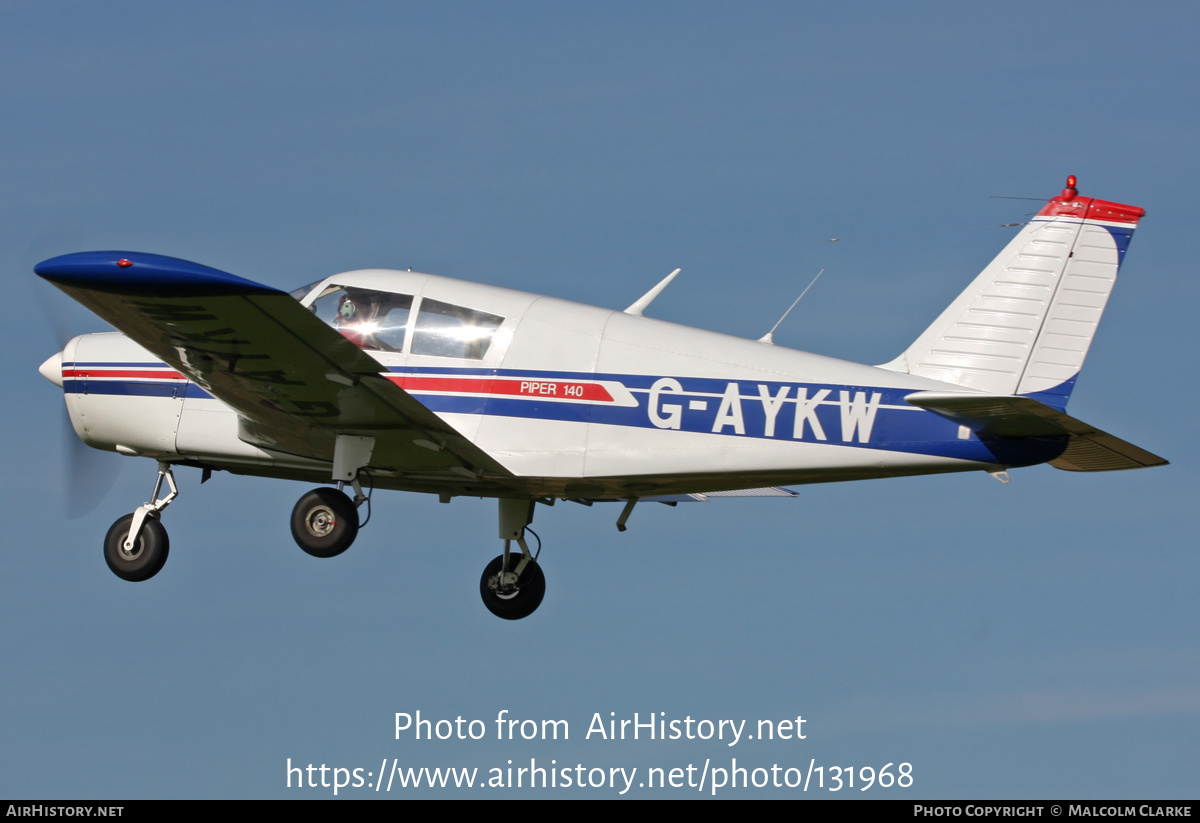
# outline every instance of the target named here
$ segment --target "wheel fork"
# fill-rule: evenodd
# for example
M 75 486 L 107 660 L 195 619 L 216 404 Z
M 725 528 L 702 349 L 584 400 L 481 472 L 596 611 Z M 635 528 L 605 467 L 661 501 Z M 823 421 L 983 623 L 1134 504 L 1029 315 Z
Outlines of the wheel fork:
M 128 553 L 132 553 L 146 518 L 152 515 L 156 516 L 172 502 L 178 495 L 178 489 L 173 477 L 172 469 L 169 463 L 159 461 L 157 476 L 150 502 L 144 503 L 135 510 L 129 533 L 124 543 L 124 550 Z M 164 478 L 170 489 L 170 493 L 164 498 L 159 498 Z
M 522 551 L 521 558 L 514 569 L 512 565 L 510 544 L 512 540 L 506 538 L 503 553 L 504 559 L 501 571 L 498 577 L 496 589 L 498 593 L 506 593 L 517 589 L 519 580 L 527 565 L 533 561 L 532 554 L 526 542 L 523 534 L 515 539 Z

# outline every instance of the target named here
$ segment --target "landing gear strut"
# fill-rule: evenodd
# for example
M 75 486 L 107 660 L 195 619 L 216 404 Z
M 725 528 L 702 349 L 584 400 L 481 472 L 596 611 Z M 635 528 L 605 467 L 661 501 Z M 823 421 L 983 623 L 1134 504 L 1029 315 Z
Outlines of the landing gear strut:
M 169 463 L 160 462 L 151 501 L 140 506 L 132 513 L 119 518 L 107 533 L 104 544 L 105 560 L 111 571 L 122 579 L 134 582 L 147 580 L 159 572 L 167 560 L 169 549 L 169 538 L 159 519 L 162 512 L 179 494 Z M 171 492 L 164 498 L 159 497 L 165 479 Z
M 545 577 L 524 539 L 525 528 L 532 520 L 534 502 L 527 500 L 500 499 L 500 533 L 505 542 L 503 553 L 491 561 L 484 570 L 480 584 L 481 595 L 485 606 L 491 613 L 504 619 L 517 620 L 532 614 L 539 606 L 545 594 Z M 518 555 L 511 552 L 511 543 L 515 540 L 522 552 Z

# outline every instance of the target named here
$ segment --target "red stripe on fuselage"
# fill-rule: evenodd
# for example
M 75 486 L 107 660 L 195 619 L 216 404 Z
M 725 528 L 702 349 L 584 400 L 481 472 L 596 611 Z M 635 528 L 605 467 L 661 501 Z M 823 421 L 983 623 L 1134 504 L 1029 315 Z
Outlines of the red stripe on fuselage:
M 81 377 L 104 378 L 146 379 L 181 380 L 188 379 L 181 374 L 172 370 L 107 369 L 102 367 L 94 367 L 90 368 L 64 368 L 61 375 L 65 378 L 77 378 Z
M 404 390 L 420 392 L 483 394 L 582 401 L 612 402 L 613 398 L 604 386 L 594 383 L 576 381 L 524 379 L 431 377 L 395 375 L 386 376 Z M 64 367 L 62 373 L 64 379 L 101 378 L 136 380 L 187 380 L 185 376 L 174 370 L 162 370 L 94 367 Z
M 604 386 L 595 383 L 555 380 L 476 378 L 463 378 L 408 376 L 391 374 L 387 377 L 406 391 L 483 394 L 567 400 L 583 400 L 612 402 L 613 398 Z

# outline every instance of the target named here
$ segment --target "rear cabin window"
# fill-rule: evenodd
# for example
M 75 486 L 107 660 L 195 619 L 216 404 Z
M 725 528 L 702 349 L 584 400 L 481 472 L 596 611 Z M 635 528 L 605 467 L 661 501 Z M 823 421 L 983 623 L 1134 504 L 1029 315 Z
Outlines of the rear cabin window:
M 456 306 L 425 298 L 421 303 L 417 318 L 412 353 L 418 354 L 473 359 L 483 359 L 492 339 L 503 318 L 483 312 Z
M 502 317 L 429 299 L 420 301 L 414 325 L 412 317 L 413 296 L 331 284 L 309 307 L 318 317 L 363 349 L 400 353 L 405 351 L 406 341 L 411 334 L 410 353 L 415 354 L 478 360 L 483 358 L 495 333 L 503 321 Z

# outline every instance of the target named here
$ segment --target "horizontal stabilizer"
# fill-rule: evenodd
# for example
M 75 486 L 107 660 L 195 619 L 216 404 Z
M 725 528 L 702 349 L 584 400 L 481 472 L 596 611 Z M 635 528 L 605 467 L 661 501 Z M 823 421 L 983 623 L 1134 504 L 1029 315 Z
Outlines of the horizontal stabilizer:
M 928 409 L 969 427 L 980 435 L 1010 438 L 1069 435 L 1070 441 L 1065 452 L 1049 464 L 1059 469 L 1088 472 L 1122 470 L 1168 465 L 1166 460 L 1029 397 L 964 393 L 918 392 L 905 397 L 910 404 Z

